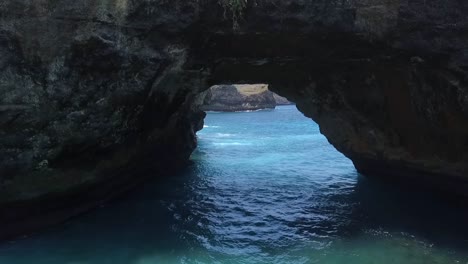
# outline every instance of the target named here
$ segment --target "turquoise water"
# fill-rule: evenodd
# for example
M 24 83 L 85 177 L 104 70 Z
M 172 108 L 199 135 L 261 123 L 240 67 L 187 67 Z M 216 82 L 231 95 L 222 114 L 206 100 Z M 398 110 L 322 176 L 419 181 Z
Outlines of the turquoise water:
M 319 132 L 318 126 L 298 112 L 294 106 L 283 106 L 275 110 L 246 113 L 209 113 L 206 119 L 206 127 L 199 134 L 199 147 L 192 156 L 193 164 L 179 175 L 154 180 L 133 193 L 99 209 L 42 233 L 0 245 L 0 264 L 94 264 L 219 263 L 395 263 L 468 263 L 468 207 L 464 201 L 433 196 L 423 191 L 417 191 L 372 181 L 358 175 L 351 162 L 335 150 Z

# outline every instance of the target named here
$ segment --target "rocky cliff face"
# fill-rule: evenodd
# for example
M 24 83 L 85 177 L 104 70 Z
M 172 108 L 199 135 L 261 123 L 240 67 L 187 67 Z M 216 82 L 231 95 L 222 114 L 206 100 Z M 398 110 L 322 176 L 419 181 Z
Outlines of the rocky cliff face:
M 207 90 L 204 100 L 204 105 L 201 110 L 208 111 L 221 111 L 225 112 L 242 111 L 249 111 L 263 109 L 274 109 L 276 106 L 276 100 L 273 93 L 267 89 L 269 85 L 261 84 L 259 85 L 220 85 L 214 86 Z
M 162 175 L 186 162 L 196 145 L 196 131 L 202 128 L 204 113 L 198 109 L 195 97 L 204 86 L 202 72 L 183 69 L 187 59 L 187 45 L 179 34 L 192 24 L 192 17 L 198 5 L 189 1 L 174 6 L 166 1 L 141 1 L 136 4 L 125 1 L 21 1 L 0 2 L 0 238 L 5 237 L 53 223 L 79 213 L 141 182 L 148 175 Z
M 198 109 L 200 92 L 216 83 L 269 83 L 271 89 L 295 102 L 300 110 L 319 123 L 322 132 L 337 149 L 353 160 L 358 170 L 368 175 L 397 177 L 448 186 L 466 194 L 468 177 L 468 1 L 413 0 L 340 1 L 330 0 L 265 0 L 249 1 L 241 17 L 233 16 L 215 0 L 189 0 L 183 1 L 149 0 L 135 1 L 85 0 L 81 1 L 20 0 L 0 2 L 0 226 L 0 238 L 57 222 L 81 212 L 143 180 L 144 174 L 134 173 L 136 168 L 149 168 L 158 176 L 186 161 L 196 144 L 195 130 L 200 129 L 204 114 Z M 234 24 L 229 17 L 239 17 Z
M 288 99 L 277 94 L 273 93 L 274 98 L 276 103 L 276 105 L 289 105 L 294 104 L 288 100 Z

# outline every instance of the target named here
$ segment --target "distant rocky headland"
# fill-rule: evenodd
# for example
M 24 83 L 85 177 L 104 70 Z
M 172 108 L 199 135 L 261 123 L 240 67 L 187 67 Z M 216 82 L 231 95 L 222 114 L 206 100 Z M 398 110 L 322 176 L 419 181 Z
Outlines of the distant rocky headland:
M 225 112 L 242 111 L 250 111 L 262 109 L 273 109 L 278 105 L 287 105 L 292 103 L 285 98 L 274 93 L 268 90 L 268 85 L 264 84 L 240 84 L 238 85 L 216 85 L 207 90 L 204 95 L 204 103 L 202 109 L 205 111 L 221 111 Z

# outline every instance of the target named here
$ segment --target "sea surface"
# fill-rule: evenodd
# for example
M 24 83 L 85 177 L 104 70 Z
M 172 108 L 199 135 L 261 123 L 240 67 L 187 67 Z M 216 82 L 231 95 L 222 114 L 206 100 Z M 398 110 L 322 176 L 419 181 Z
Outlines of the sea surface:
M 103 207 L 47 231 L 0 245 L 0 264 L 121 264 L 222 263 L 262 263 L 387 264 L 427 264 L 468 263 L 468 207 L 465 200 L 432 194 L 426 190 L 416 190 L 411 187 L 393 185 L 366 178 L 357 173 L 351 161 L 335 150 L 319 132 L 318 126 L 311 120 L 305 117 L 293 106 L 281 106 L 276 109 L 245 113 L 209 113 L 205 121 L 205 128 L 198 133 L 199 146 L 192 156 L 193 163 L 178 175 L 163 175 L 128 195 Z

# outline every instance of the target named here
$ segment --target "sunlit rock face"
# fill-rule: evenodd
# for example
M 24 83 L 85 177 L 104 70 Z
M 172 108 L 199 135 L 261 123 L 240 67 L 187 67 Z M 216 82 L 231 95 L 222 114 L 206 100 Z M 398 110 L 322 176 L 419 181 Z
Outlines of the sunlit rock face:
M 203 106 L 200 108 L 204 111 L 219 111 L 223 112 L 246 111 L 252 111 L 264 109 L 274 109 L 279 105 L 289 105 L 294 104 L 286 98 L 270 91 L 267 84 L 235 84 L 233 85 L 214 85 L 200 95 L 203 99 Z
M 229 10 L 224 10 L 217 0 L 169 1 L 165 0 L 127 1 L 91 0 L 86 1 L 21 0 L 0 2 L 0 225 L 0 238 L 54 223 L 81 212 L 145 179 L 134 171 L 148 168 L 160 174 L 185 162 L 196 145 L 195 131 L 202 127 L 203 114 L 198 106 L 202 103 L 198 94 L 212 85 L 222 83 L 269 83 L 271 89 L 295 102 L 301 111 L 319 123 L 322 132 L 337 149 L 353 160 L 358 170 L 368 175 L 412 178 L 448 186 L 451 181 L 465 194 L 468 169 L 468 90 L 467 85 L 468 55 L 468 2 L 452 0 L 398 1 L 263 0 L 251 1 L 234 24 Z
M 293 103 L 288 100 L 288 99 L 275 93 L 273 93 L 274 98 L 276 103 L 276 105 L 292 105 Z
M 218 85 L 211 87 L 205 92 L 204 103 L 201 110 L 208 111 L 220 111 L 224 112 L 245 111 L 251 111 L 263 109 L 274 109 L 277 103 L 274 95 L 275 94 L 268 90 L 268 85 L 264 84 L 255 84 L 251 85 L 245 84 L 247 85 Z

